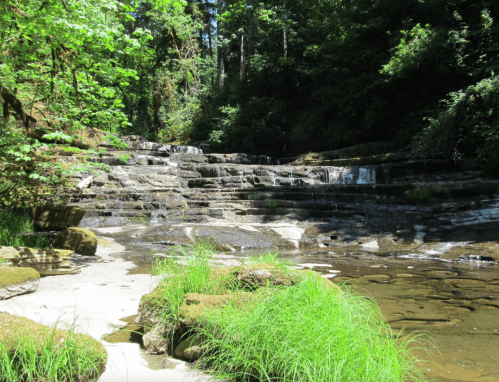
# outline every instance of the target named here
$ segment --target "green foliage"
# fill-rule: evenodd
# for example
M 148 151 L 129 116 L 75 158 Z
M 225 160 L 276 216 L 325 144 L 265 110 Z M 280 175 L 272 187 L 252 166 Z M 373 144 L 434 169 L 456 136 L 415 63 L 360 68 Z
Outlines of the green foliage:
M 274 250 L 263 253 L 258 253 L 250 255 L 248 259 L 244 262 L 247 264 L 258 264 L 269 265 L 281 269 L 281 270 L 296 266 L 297 265 L 281 256 L 280 253 Z
M 388 324 L 373 301 L 343 288 L 335 287 L 315 272 L 300 273 L 296 285 L 289 287 L 264 287 L 255 292 L 256 297 L 241 304 L 237 299 L 229 300 L 222 309 L 216 308 L 206 310 L 195 335 L 203 339 L 203 345 L 207 350 L 202 357 L 202 363 L 212 369 L 217 377 L 248 381 L 254 380 L 313 381 L 382 381 L 425 380 L 417 368 L 418 362 L 408 350 L 421 343 L 417 337 L 401 338 L 394 337 Z M 211 268 L 210 261 L 215 250 L 214 246 L 207 241 L 198 241 L 192 248 L 178 247 L 169 253 L 167 258 L 158 259 L 153 265 L 154 273 L 161 276 L 162 297 L 168 302 L 164 308 L 163 317 L 167 321 L 177 320 L 179 309 L 186 293 L 222 294 L 239 289 L 228 280 L 210 277 Z M 292 264 L 280 258 L 277 252 L 251 255 L 247 262 L 254 265 L 259 264 L 276 267 L 285 272 L 297 272 L 291 269 Z
M 104 140 L 109 140 L 110 144 L 116 148 L 120 150 L 124 150 L 124 149 L 128 148 L 128 144 L 124 142 L 118 137 L 114 135 L 110 134 L 109 134 L 104 137 Z
M 73 141 L 73 137 L 61 131 L 55 131 L 57 132 L 48 133 L 43 135 L 42 138 L 44 139 L 53 140 L 56 142 L 65 142 L 70 143 Z
M 227 149 L 235 151 L 241 150 L 245 152 L 253 153 L 266 152 L 279 152 L 279 147 L 283 141 L 284 133 L 281 128 L 285 114 L 285 103 L 269 97 L 258 98 L 254 97 L 240 104 L 233 106 L 224 106 L 220 108 L 220 119 L 215 121 L 222 121 L 214 125 L 215 129 L 210 135 L 210 141 L 221 145 Z
M 412 201 L 431 201 L 434 199 L 433 198 L 430 191 L 426 189 L 422 188 L 417 188 L 419 189 L 412 189 L 405 191 L 404 195 L 407 200 Z
M 494 75 L 464 89 L 449 94 L 447 99 L 442 102 L 443 109 L 434 117 L 428 118 L 428 126 L 415 139 L 413 145 L 413 156 L 422 158 L 441 153 L 450 159 L 459 159 L 464 156 L 477 156 L 476 162 L 488 173 L 499 173 L 499 114 L 496 106 L 499 101 L 499 77 Z
M 127 164 L 129 160 L 132 157 L 128 154 L 122 154 L 118 156 L 118 158 L 123 164 Z
M 92 125 L 112 132 L 126 125 L 126 117 L 122 112 L 122 100 L 116 97 L 116 86 L 127 87 L 129 77 L 135 77 L 135 70 L 121 67 L 116 65 L 121 56 L 134 54 L 151 38 L 147 33 L 125 36 L 122 20 L 130 20 L 133 7 L 114 0 L 109 1 L 91 0 L 84 3 L 77 2 L 35 1 L 22 1 L 11 4 L 4 2 L 0 5 L 0 14 L 4 22 L 0 41 L 3 53 L 0 59 L 0 85 L 15 95 L 23 104 L 23 108 L 44 124 L 69 129 L 77 129 Z
M 415 338 L 402 340 L 393 336 L 391 329 L 374 302 L 349 291 L 331 287 L 320 276 L 310 273 L 295 285 L 284 288 L 266 288 L 260 292 L 258 297 L 241 307 L 236 300 L 220 309 L 207 310 L 200 332 L 207 350 L 203 357 L 204 361 L 217 377 L 233 380 L 248 381 L 258 380 L 267 381 L 407 381 L 421 381 L 426 380 L 417 368 L 418 362 L 410 353 L 410 345 L 414 345 Z
M 0 209 L 0 246 L 15 246 L 41 248 L 49 248 L 51 241 L 47 236 L 39 235 L 20 235 L 24 232 L 31 233 L 34 229 L 33 224 L 27 212 L 22 210 L 18 211 L 14 211 L 6 209 Z
M 164 308 L 164 317 L 171 316 L 176 320 L 178 319 L 178 312 L 186 293 L 200 293 L 205 292 L 213 286 L 213 281 L 210 282 L 209 277 L 211 268 L 210 261 L 215 251 L 215 246 L 209 241 L 205 239 L 200 239 L 190 248 L 180 247 L 176 247 L 168 253 L 170 257 L 156 260 L 153 264 L 153 274 L 159 275 L 161 279 L 159 284 L 162 288 L 163 296 L 168 303 Z
M 411 31 L 399 31 L 403 36 L 398 46 L 394 49 L 394 53 L 388 64 L 383 65 L 381 72 L 393 76 L 397 76 L 401 77 L 405 75 L 407 71 L 413 70 L 419 67 L 421 61 L 425 59 L 430 54 L 430 50 L 436 47 L 435 40 L 439 34 L 433 30 L 432 30 L 429 24 L 423 27 L 418 22 Z
M 14 352 L 8 352 L 4 344 L 0 343 L 0 382 L 33 381 L 58 381 L 95 380 L 98 375 L 98 370 L 105 364 L 106 358 L 104 354 L 95 353 L 94 345 L 80 335 L 74 334 L 74 327 L 70 327 L 67 337 L 57 342 L 55 329 L 47 329 L 47 333 L 34 333 L 29 330 L 20 330 Z M 43 341 L 39 341 L 38 335 L 43 335 Z
M 274 209 L 278 207 L 279 205 L 279 201 L 275 199 L 269 199 L 268 204 L 269 208 Z
M 249 194 L 248 197 L 249 200 L 256 200 L 256 195 L 254 194 Z

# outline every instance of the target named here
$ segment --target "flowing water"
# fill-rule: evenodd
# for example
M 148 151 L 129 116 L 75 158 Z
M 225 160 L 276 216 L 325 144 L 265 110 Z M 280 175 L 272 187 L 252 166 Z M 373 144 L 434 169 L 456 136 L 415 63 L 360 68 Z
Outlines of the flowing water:
M 430 249 L 427 245 L 412 252 L 386 251 L 366 245 L 360 251 L 358 246 L 330 246 L 326 248 L 294 249 L 282 252 L 284 256 L 306 268 L 315 269 L 334 282 L 346 284 L 376 301 L 382 313 L 396 334 L 406 335 L 415 331 L 430 335 L 434 345 L 427 343 L 427 351 L 415 351 L 419 356 L 430 361 L 424 364 L 425 375 L 437 381 L 477 381 L 484 382 L 499 381 L 499 266 L 492 262 L 481 259 L 469 260 L 480 249 L 478 245 L 459 243 L 438 243 Z M 152 252 L 166 252 L 173 242 L 161 241 L 158 236 L 150 244 L 133 238 L 141 235 L 129 233 L 147 229 L 139 226 L 130 231 L 112 233 L 113 229 L 102 229 L 99 233 L 113 236 L 127 246 L 127 251 L 120 256 L 134 261 L 137 266 L 131 273 L 147 273 L 151 271 Z M 250 253 L 232 249 L 214 256 L 218 264 L 235 265 Z M 446 259 L 443 252 L 457 248 L 459 256 L 454 255 L 455 260 Z M 273 228 L 291 240 L 297 231 Z M 435 248 L 441 248 L 440 254 Z M 167 231 L 172 228 L 162 227 Z

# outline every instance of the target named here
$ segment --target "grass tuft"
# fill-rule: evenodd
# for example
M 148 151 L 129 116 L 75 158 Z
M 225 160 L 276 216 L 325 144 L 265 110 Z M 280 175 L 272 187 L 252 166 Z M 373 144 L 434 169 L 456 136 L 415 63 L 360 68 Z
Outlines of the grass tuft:
M 180 246 L 176 246 L 173 250 L 169 252 L 170 257 L 158 260 L 153 263 L 153 273 L 162 277 L 160 283 L 163 293 L 163 298 L 168 301 L 168 306 L 164 307 L 163 316 L 173 316 L 175 320 L 178 320 L 178 312 L 183 302 L 185 293 L 199 293 L 207 291 L 210 285 L 210 261 L 215 251 L 215 247 L 209 240 L 199 239 L 192 248 L 187 248 Z
M 24 232 L 32 232 L 34 229 L 32 221 L 27 212 L 23 211 L 14 212 L 15 211 L 4 209 L 0 211 L 0 246 L 13 246 L 43 248 L 49 248 L 52 240 L 46 236 L 40 235 L 20 235 Z
M 19 332 L 16 345 L 8 348 L 5 344 L 0 343 L 0 382 L 38 381 L 57 382 L 84 381 L 95 381 L 99 376 L 107 357 L 101 348 L 96 351 L 95 346 L 90 339 L 74 333 L 74 327 L 71 327 L 66 337 L 59 339 L 55 328 L 48 328 L 44 331 L 35 334 L 26 329 Z
M 275 251 L 250 256 L 246 263 L 257 270 L 266 266 L 292 278 L 293 282 L 286 287 L 278 284 L 254 289 L 254 298 L 248 298 L 248 293 L 237 294 L 238 284 L 233 281 L 231 271 L 211 269 L 210 264 L 215 248 L 209 241 L 200 240 L 192 248 L 178 247 L 167 258 L 157 261 L 153 266 L 154 272 L 162 277 L 160 284 L 163 297 L 167 304 L 164 308 L 164 319 L 175 325 L 179 317 L 179 310 L 187 293 L 219 294 L 233 293 L 223 306 L 218 305 L 204 310 L 194 328 L 184 334 L 197 336 L 202 342 L 203 351 L 201 364 L 212 370 L 215 376 L 236 381 L 295 381 L 306 382 L 329 381 L 333 382 L 348 381 L 425 381 L 424 377 L 418 368 L 419 362 L 410 351 L 418 346 L 424 348 L 424 340 L 416 335 L 403 338 L 395 337 L 375 302 L 343 286 L 339 287 L 312 271 L 297 271 Z
M 248 259 L 244 262 L 247 264 L 252 265 L 262 264 L 260 265 L 268 265 L 280 269 L 284 269 L 289 268 L 295 266 L 295 264 L 288 260 L 284 258 L 280 257 L 279 252 L 273 250 L 263 253 L 258 253 L 250 255 Z
M 222 309 L 210 309 L 205 312 L 205 320 L 198 332 L 206 338 L 204 345 L 207 349 L 203 360 L 219 377 L 241 381 L 339 381 L 420 381 L 425 379 L 417 367 L 418 361 L 409 353 L 408 345 L 417 338 L 403 341 L 399 338 L 393 338 L 390 328 L 382 316 L 376 304 L 347 290 L 339 292 L 311 273 L 298 284 L 285 288 L 266 288 L 262 298 L 253 299 L 243 310 L 235 301 Z

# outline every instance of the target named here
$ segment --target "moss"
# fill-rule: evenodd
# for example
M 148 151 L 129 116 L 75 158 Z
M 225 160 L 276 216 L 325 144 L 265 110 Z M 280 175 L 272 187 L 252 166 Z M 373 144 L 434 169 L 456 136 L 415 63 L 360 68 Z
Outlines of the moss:
M 195 293 L 189 293 L 184 296 L 184 302 L 179 310 L 179 316 L 186 324 L 190 326 L 202 316 L 203 312 L 207 309 L 222 307 L 229 303 L 234 303 L 241 308 L 245 307 L 245 306 L 258 295 L 253 293 L 240 291 L 224 295 L 211 295 Z
M 98 242 L 95 233 L 87 229 L 83 228 L 73 228 L 73 227 L 65 230 L 58 234 L 56 238 L 53 243 L 54 248 L 56 248 L 74 251 L 74 252 L 85 255 L 94 255 L 96 252 Z
M 41 324 L 26 318 L 13 315 L 4 312 L 0 312 L 0 342 L 6 346 L 7 351 L 11 351 L 14 350 L 18 343 L 18 333 L 28 333 L 41 345 L 47 337 L 54 333 L 54 342 L 58 343 L 67 338 L 69 334 L 69 331 L 61 329 L 53 329 Z M 102 344 L 88 335 L 80 334 L 75 334 L 80 341 L 85 341 L 93 351 L 107 359 L 107 352 Z
M 0 267 L 0 288 L 4 288 L 9 286 L 21 284 L 27 281 L 32 280 L 36 280 L 40 278 L 40 274 L 35 269 L 26 267 Z

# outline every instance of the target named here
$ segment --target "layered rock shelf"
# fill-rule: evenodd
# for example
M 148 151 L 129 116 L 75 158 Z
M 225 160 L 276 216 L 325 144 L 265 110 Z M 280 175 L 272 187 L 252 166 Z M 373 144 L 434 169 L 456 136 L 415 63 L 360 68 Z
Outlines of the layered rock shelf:
M 335 166 L 345 160 L 328 160 L 329 165 L 292 165 L 298 161 L 282 165 L 280 160 L 268 157 L 243 154 L 203 154 L 201 147 L 154 144 L 138 137 L 124 139 L 129 145 L 126 164 L 115 164 L 122 152 L 110 149 L 94 161 L 110 164 L 110 172 L 100 171 L 98 175 L 90 173 L 77 175 L 76 181 L 88 180 L 81 193 L 71 195 L 69 206 L 79 206 L 87 211 L 79 226 L 88 227 L 120 226 L 131 223 L 198 223 L 222 220 L 237 223 L 265 223 L 283 221 L 298 222 L 322 226 L 329 236 L 334 236 L 341 240 L 353 241 L 370 236 L 394 235 L 411 241 L 472 240 L 477 237 L 486 240 L 494 240 L 499 221 L 499 180 L 482 179 L 469 161 L 405 161 L 357 166 Z M 410 190 L 424 190 L 426 198 L 411 197 Z

